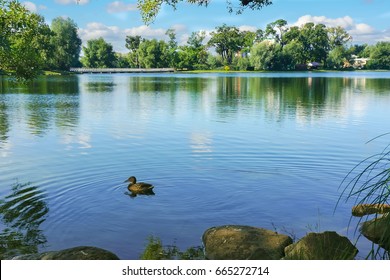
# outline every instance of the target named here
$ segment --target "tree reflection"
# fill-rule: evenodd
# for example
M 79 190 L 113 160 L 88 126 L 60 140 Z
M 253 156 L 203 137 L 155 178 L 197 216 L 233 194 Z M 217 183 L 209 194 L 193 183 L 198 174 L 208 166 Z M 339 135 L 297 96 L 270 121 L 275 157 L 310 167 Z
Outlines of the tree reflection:
M 5 142 L 8 138 L 9 125 L 7 113 L 7 106 L 6 104 L 2 98 L 2 96 L 0 96 L 0 143 L 3 142 Z
M 0 211 L 1 219 L 6 227 L 0 234 L 0 255 L 1 259 L 5 259 L 22 254 L 38 253 L 38 247 L 46 243 L 46 238 L 43 233 L 39 228 L 41 224 L 45 221 L 49 209 L 45 201 L 45 194 L 36 186 L 32 186 L 28 183 L 24 184 L 16 184 L 12 186 L 12 193 L 0 201 Z

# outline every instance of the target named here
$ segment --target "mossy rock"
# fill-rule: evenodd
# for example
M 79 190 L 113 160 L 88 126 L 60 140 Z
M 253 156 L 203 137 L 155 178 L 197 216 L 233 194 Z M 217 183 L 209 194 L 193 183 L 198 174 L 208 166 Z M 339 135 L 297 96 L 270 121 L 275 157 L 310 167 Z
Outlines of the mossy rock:
M 365 222 L 361 225 L 360 231 L 366 238 L 384 248 L 385 250 L 390 251 L 390 214 L 386 214 L 382 216 Z
M 248 226 L 234 225 L 224 225 L 226 226 L 212 227 L 205 231 L 202 238 L 205 250 L 205 256 L 207 259 L 220 260 L 241 260 L 245 259 L 258 260 L 276 260 L 281 259 L 284 255 L 284 248 L 293 242 L 291 237 L 270 230 Z
M 340 235 L 333 231 L 326 231 L 322 233 L 310 233 L 308 234 L 297 242 L 286 247 L 285 250 L 285 259 L 298 260 L 350 260 L 354 259 L 358 252 L 358 249 L 352 244 L 348 238 Z

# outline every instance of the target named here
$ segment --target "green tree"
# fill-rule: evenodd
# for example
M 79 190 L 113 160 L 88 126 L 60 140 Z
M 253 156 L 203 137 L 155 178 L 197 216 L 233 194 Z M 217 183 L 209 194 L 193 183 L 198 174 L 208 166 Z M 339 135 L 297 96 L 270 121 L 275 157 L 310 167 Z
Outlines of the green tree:
M 287 21 L 282 19 L 280 19 L 271 23 L 266 26 L 265 36 L 269 37 L 271 39 L 275 40 L 275 42 L 279 44 L 283 48 L 286 43 L 284 36 L 288 29 L 287 26 Z
M 331 27 L 327 29 L 329 40 L 329 44 L 331 49 L 333 49 L 337 47 L 344 46 L 350 41 L 352 40 L 352 36 L 350 36 L 346 30 L 339 26 L 337 27 Z
M 98 39 L 94 39 L 87 41 L 87 46 L 83 48 L 84 55 L 81 59 L 82 65 L 86 67 L 97 68 L 106 68 L 115 67 L 116 62 L 116 58 L 113 50 L 113 46 L 105 41 L 102 37 Z
M 332 49 L 329 53 L 327 61 L 327 67 L 334 69 L 340 69 L 344 68 L 344 67 L 350 59 L 350 54 L 344 46 L 340 45 Z
M 159 12 L 162 4 L 166 4 L 176 8 L 176 6 L 179 2 L 183 2 L 185 0 L 138 0 L 138 6 L 141 12 L 142 17 L 144 22 L 149 23 L 153 22 L 153 21 Z M 257 10 L 272 4 L 272 0 L 238 0 L 234 1 L 230 0 L 226 0 L 229 12 L 237 11 L 236 12 L 238 15 L 248 8 L 252 10 Z M 200 6 L 207 6 L 212 0 L 187 0 L 185 1 L 191 4 L 196 4 Z
M 81 48 L 82 42 L 78 35 L 77 30 L 78 28 L 76 24 L 73 20 L 69 18 L 57 17 L 52 22 L 51 29 L 55 35 L 51 38 L 51 42 L 55 50 L 50 60 L 51 61 L 51 65 L 54 69 L 67 70 L 71 67 L 79 66 L 79 59 Z
M 182 69 L 184 68 L 191 69 L 203 69 L 207 68 L 207 62 L 208 54 L 206 50 L 206 46 L 203 43 L 206 35 L 204 31 L 202 32 L 193 32 L 187 41 L 187 45 L 179 47 L 179 60 L 178 67 Z
M 24 79 L 31 79 L 37 76 L 46 65 L 46 63 L 51 55 L 50 40 L 52 33 L 49 27 L 45 22 L 43 17 L 35 13 L 29 11 L 16 0 L 0 0 L 0 70 L 15 72 L 16 77 Z
M 126 39 L 126 48 L 129 49 L 129 60 L 130 66 L 138 68 L 140 67 L 139 60 L 139 53 L 138 55 L 139 46 L 142 40 L 142 37 L 138 35 L 134 36 L 127 36 Z
M 163 68 L 169 66 L 168 56 L 167 54 L 168 46 L 166 42 L 162 40 L 153 39 L 151 40 L 144 40 L 140 43 L 139 50 L 139 60 L 141 68 Z
M 230 65 L 232 62 L 234 54 L 241 50 L 244 46 L 244 37 L 242 32 L 240 32 L 238 28 L 233 26 L 227 26 L 225 23 L 224 25 L 217 27 L 215 32 L 211 32 L 211 38 L 208 43 L 209 46 L 215 47 L 216 52 L 221 55 L 226 64 Z
M 169 37 L 169 40 L 167 46 L 168 46 L 167 51 L 168 63 L 169 67 L 175 68 L 177 66 L 178 60 L 178 55 L 177 51 L 178 47 L 178 44 L 176 40 L 176 34 L 174 29 L 168 29 L 165 34 Z
M 263 41 L 263 42 L 256 44 L 252 47 L 251 52 L 250 60 L 252 64 L 256 70 L 281 70 L 282 66 L 280 63 L 282 54 L 282 49 L 280 45 L 269 41 Z
M 371 47 L 370 54 L 370 59 L 367 65 L 369 69 L 377 69 L 390 70 L 390 42 L 378 42 L 376 45 Z
M 325 61 L 329 50 L 329 43 L 328 34 L 326 28 L 326 26 L 322 24 L 306 23 L 301 29 L 300 35 L 300 39 L 303 44 L 303 50 L 305 54 L 306 62 L 312 61 L 323 62 Z

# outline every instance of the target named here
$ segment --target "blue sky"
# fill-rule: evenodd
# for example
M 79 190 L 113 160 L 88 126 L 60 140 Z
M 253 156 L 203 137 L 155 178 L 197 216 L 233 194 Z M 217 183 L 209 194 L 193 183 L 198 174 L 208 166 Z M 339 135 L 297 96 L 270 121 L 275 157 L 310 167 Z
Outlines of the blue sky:
M 264 29 L 267 24 L 281 18 L 286 20 L 291 25 L 301 25 L 307 22 L 323 23 L 329 26 L 343 26 L 353 37 L 353 43 L 366 43 L 373 44 L 379 41 L 390 41 L 390 0 L 274 0 L 272 5 L 257 11 L 246 10 L 242 15 L 229 14 L 226 8 L 226 0 L 212 0 L 208 7 L 200 7 L 183 2 L 178 5 L 176 11 L 169 6 L 163 6 L 156 20 L 148 26 L 143 23 L 136 4 L 136 0 L 80 0 L 80 4 L 76 4 L 76 0 L 35 0 L 25 1 L 19 0 L 29 9 L 44 16 L 49 25 L 54 18 L 61 16 L 69 17 L 77 23 L 80 36 L 84 43 L 90 39 L 102 37 L 112 44 L 115 50 L 121 52 L 126 52 L 124 39 L 128 35 L 140 35 L 145 38 L 166 39 L 165 32 L 168 28 L 175 28 L 179 43 L 184 44 L 191 32 L 203 30 L 210 33 L 216 27 L 225 23 L 236 26 L 243 30 L 255 30 L 259 28 Z M 236 4 L 238 0 L 232 0 Z

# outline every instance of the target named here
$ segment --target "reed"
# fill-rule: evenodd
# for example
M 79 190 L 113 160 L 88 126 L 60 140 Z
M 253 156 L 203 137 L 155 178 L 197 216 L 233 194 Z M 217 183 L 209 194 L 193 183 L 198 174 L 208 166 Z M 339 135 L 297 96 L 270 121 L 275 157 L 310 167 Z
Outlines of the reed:
M 336 206 L 345 198 L 345 202 L 354 199 L 355 205 L 374 205 L 378 208 L 385 209 L 390 202 L 390 143 L 382 151 L 363 160 L 354 167 L 344 178 L 340 186 L 342 190 L 337 203 Z M 389 259 L 390 253 L 389 251 L 377 246 L 373 243 L 372 248 L 367 257 L 373 259 Z M 383 240 L 390 240 L 390 229 L 384 232 L 385 236 L 380 237 Z M 381 137 L 390 135 L 390 133 L 386 133 L 374 138 L 367 143 L 371 142 Z M 377 218 L 380 212 L 376 212 L 374 217 Z M 358 224 L 355 229 L 355 232 L 358 232 Z M 362 222 L 362 216 L 358 222 Z M 359 238 L 361 237 L 361 233 L 359 233 Z M 365 216 L 367 221 L 368 217 L 369 216 Z

